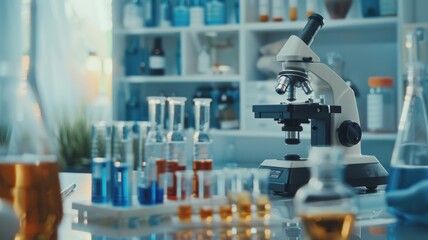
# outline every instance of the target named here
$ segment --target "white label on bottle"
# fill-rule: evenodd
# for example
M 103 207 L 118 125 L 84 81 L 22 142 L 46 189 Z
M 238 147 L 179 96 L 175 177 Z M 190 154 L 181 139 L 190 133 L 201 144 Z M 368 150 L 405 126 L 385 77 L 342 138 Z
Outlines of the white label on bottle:
M 376 131 L 377 130 L 384 130 L 384 113 L 383 96 L 380 94 L 369 94 L 367 97 L 367 126 L 368 130 Z
M 259 15 L 262 16 L 268 16 L 269 14 L 269 0 L 259 0 Z
M 152 69 L 164 69 L 165 67 L 165 57 L 161 56 L 150 56 L 149 62 L 151 70 Z
M 221 121 L 220 124 L 220 128 L 223 129 L 235 129 L 239 127 L 239 121 L 237 120 L 228 120 L 226 121 Z
M 285 14 L 284 7 L 284 0 L 273 0 L 272 9 L 272 17 L 275 19 L 283 19 L 284 17 L 284 12 Z

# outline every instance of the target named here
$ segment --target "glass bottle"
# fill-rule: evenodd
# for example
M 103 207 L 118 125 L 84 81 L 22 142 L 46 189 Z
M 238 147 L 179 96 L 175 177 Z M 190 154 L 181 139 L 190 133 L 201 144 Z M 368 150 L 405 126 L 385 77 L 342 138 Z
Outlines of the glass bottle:
M 204 7 L 203 6 L 200 0 L 193 0 L 193 2 L 190 8 L 190 26 L 203 26 L 205 23 L 204 19 L 205 19 Z
M 296 21 L 298 17 L 298 0 L 289 0 L 289 11 L 288 9 L 289 16 L 289 20 L 292 21 Z
M 173 14 L 173 25 L 178 27 L 183 26 L 189 26 L 190 20 L 190 16 L 189 9 L 187 5 L 185 0 L 179 0 L 178 4 L 174 7 Z
M 428 93 L 426 88 L 428 83 L 425 64 L 421 62 L 419 49 L 420 41 L 428 36 L 426 30 L 420 28 L 408 33 L 407 32 L 405 46 L 407 49 L 407 78 L 408 84 L 406 88 L 406 92 L 400 120 L 398 127 L 398 132 L 391 161 L 391 167 L 389 181 L 387 187 L 387 197 L 406 190 L 410 190 L 416 184 L 428 178 L 428 128 L 427 101 L 426 97 Z M 409 212 L 402 212 L 389 202 L 392 213 L 399 217 L 410 221 L 415 220 Z
M 143 10 L 141 4 L 139 0 L 132 0 L 124 6 L 123 13 L 123 26 L 130 29 L 133 28 L 138 28 L 143 27 Z
M 151 75 L 164 75 L 165 73 L 165 65 L 166 67 L 165 59 L 165 55 L 164 51 L 162 47 L 162 40 L 159 36 L 154 39 L 154 46 L 151 52 L 149 60 L 150 74 Z
M 306 14 L 308 18 L 310 16 L 318 11 L 318 1 L 316 0 L 307 0 L 306 3 Z
M 170 200 L 176 200 L 176 180 L 175 172 L 181 170 L 181 171 L 186 169 L 187 154 L 186 149 L 186 139 L 184 131 L 184 110 L 186 99 L 185 97 L 171 97 L 167 98 L 169 110 L 169 131 L 166 136 L 167 142 L 167 166 L 168 180 L 167 198 Z
M 195 173 L 194 186 L 194 196 L 198 198 L 198 183 L 197 179 L 196 172 L 200 170 L 212 170 L 212 141 L 208 133 L 210 126 L 210 104 L 212 100 L 209 98 L 194 98 L 195 112 L 195 132 L 193 138 L 193 162 L 192 166 Z
M 226 21 L 225 14 L 225 7 L 223 2 L 219 0 L 210 0 L 206 5 L 206 24 L 209 25 L 214 25 L 225 24 L 225 19 Z
M 112 137 L 113 147 L 112 161 L 113 159 L 111 175 L 112 189 L 112 202 L 113 206 L 124 207 L 128 207 L 132 205 L 132 175 L 134 159 L 133 152 L 133 135 L 132 130 L 130 125 L 120 121 L 113 124 Z
M 308 162 L 310 165 L 311 177 L 308 183 L 296 192 L 294 203 L 296 211 L 300 218 L 303 226 L 310 239 L 349 239 L 355 219 L 356 210 L 356 204 L 353 189 L 344 183 L 342 170 L 343 166 L 341 162 L 343 158 L 343 149 L 331 147 L 312 147 L 309 154 Z
M 164 193 L 164 177 L 166 169 L 166 139 L 164 133 L 164 126 L 165 104 L 166 98 L 159 96 L 151 96 L 147 98 L 149 109 L 149 115 L 150 129 L 145 144 L 145 155 L 146 165 L 143 169 L 140 165 L 140 171 L 144 171 L 144 174 L 139 181 L 138 191 L 140 203 L 149 205 L 152 204 L 163 203 Z
M 160 4 L 160 27 L 171 27 L 172 13 L 171 5 L 169 0 L 162 0 Z
M 261 22 L 265 22 L 269 21 L 270 17 L 270 12 L 269 14 L 270 6 L 270 0 L 259 0 L 258 3 L 258 9 L 259 21 Z
M 110 147 L 108 134 L 107 129 L 107 123 L 102 121 L 92 124 L 91 154 L 92 164 L 91 162 L 92 174 L 92 202 L 97 203 L 106 203 L 110 201 L 111 193 L 111 160 L 109 156 Z
M 131 94 L 130 98 L 126 103 L 126 120 L 129 121 L 141 121 L 142 119 L 142 110 L 140 102 L 139 91 L 138 89 L 131 89 Z

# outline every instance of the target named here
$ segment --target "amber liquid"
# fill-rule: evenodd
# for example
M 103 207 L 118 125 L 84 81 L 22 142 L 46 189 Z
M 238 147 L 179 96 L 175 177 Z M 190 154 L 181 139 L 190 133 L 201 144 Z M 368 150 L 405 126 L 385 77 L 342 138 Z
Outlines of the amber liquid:
M 237 213 L 240 220 L 245 221 L 250 221 L 251 219 L 251 198 L 249 193 L 247 192 L 242 192 L 237 194 L 237 203 L 236 201 L 237 208 Z
M 201 207 L 200 210 L 200 216 L 201 220 L 205 221 L 206 222 L 211 222 L 213 220 L 213 216 L 214 212 L 213 208 L 209 207 Z
M 192 165 L 194 173 L 193 186 L 193 194 L 195 198 L 199 197 L 199 186 L 197 174 L 196 172 L 199 170 L 212 170 L 212 160 L 210 159 L 206 160 L 194 160 Z M 205 198 L 209 198 L 209 191 L 203 191 L 207 194 L 203 197 Z M 210 186 L 204 186 L 204 188 L 206 188 L 208 190 Z
M 301 220 L 304 227 L 308 236 L 312 240 L 332 240 L 330 239 L 339 240 L 344 240 L 348 239 L 352 231 L 353 225 L 355 221 L 355 215 L 351 213 L 329 213 L 327 214 L 309 214 L 301 215 Z
M 296 21 L 297 19 L 297 8 L 295 7 L 290 7 L 289 10 L 289 17 L 290 21 Z
M 57 239 L 57 228 L 63 216 L 62 203 L 60 193 L 59 176 L 58 178 L 59 167 L 56 162 L 43 162 L 39 163 L 0 163 L 0 198 L 10 201 L 14 205 L 14 210 L 20 220 L 20 231 L 14 239 Z
M 178 211 L 177 213 L 178 219 L 182 222 L 189 222 L 191 221 L 192 213 L 192 206 L 190 205 L 182 205 L 178 207 Z
M 222 222 L 231 222 L 233 218 L 232 213 L 233 215 L 232 206 L 229 204 L 225 205 L 220 205 L 219 208 L 219 215 Z
M 270 217 L 270 213 L 271 205 L 269 199 L 267 195 L 261 195 L 256 198 L 256 205 L 257 213 L 258 217 L 265 219 L 269 219 Z
M 166 160 L 164 159 L 158 159 L 160 160 L 156 160 L 156 164 L 157 178 L 158 183 L 160 180 L 160 176 L 163 175 L 166 171 Z
M 186 166 L 181 165 L 177 162 L 179 161 L 167 161 L 166 168 L 167 172 L 171 173 L 172 175 L 172 184 L 168 183 L 167 194 L 167 199 L 170 200 L 177 200 L 177 191 L 176 193 L 177 185 L 177 178 L 175 174 L 176 171 L 182 171 L 186 169 Z M 184 192 L 183 190 L 182 196 L 184 197 Z

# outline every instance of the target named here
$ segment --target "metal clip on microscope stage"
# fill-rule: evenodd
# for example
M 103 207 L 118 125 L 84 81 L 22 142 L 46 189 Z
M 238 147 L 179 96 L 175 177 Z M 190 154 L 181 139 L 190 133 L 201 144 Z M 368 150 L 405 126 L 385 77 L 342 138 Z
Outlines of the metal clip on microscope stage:
M 323 25 L 323 16 L 314 14 L 309 17 L 308 22 L 298 36 L 292 35 L 285 44 L 277 56 L 277 61 L 282 62 L 282 70 L 278 75 L 278 83 L 275 89 L 278 94 L 287 94 L 289 102 L 271 105 L 253 105 L 254 118 L 271 118 L 283 125 L 282 129 L 286 134 L 285 143 L 291 145 L 300 144 L 300 133 L 303 129 L 301 124 L 311 124 L 311 146 L 343 146 L 345 153 L 345 181 L 353 187 L 365 186 L 369 189 L 375 189 L 378 185 L 387 184 L 388 173 L 374 156 L 361 155 L 361 129 L 355 96 L 353 90 L 332 70 L 320 62 L 320 58 L 309 47 L 316 33 Z M 277 193 L 294 193 L 300 187 L 308 182 L 310 175 L 306 161 L 296 154 L 286 154 L 284 160 L 268 159 L 263 161 L 260 168 L 266 168 L 271 170 L 270 181 L 270 189 Z M 295 95 L 296 88 L 300 88 L 308 95 L 313 92 L 314 98 L 320 100 L 316 102 L 311 99 L 305 102 L 297 103 Z

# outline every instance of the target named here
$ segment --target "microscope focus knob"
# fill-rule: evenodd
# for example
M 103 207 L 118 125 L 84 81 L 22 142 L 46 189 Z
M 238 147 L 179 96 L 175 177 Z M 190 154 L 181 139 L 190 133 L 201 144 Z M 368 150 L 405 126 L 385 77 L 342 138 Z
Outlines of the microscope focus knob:
M 351 120 L 347 120 L 343 122 L 342 123 L 337 130 L 339 140 L 342 145 L 349 147 L 353 146 L 359 143 L 361 139 L 362 131 L 360 126 L 358 123 L 350 121 Z

